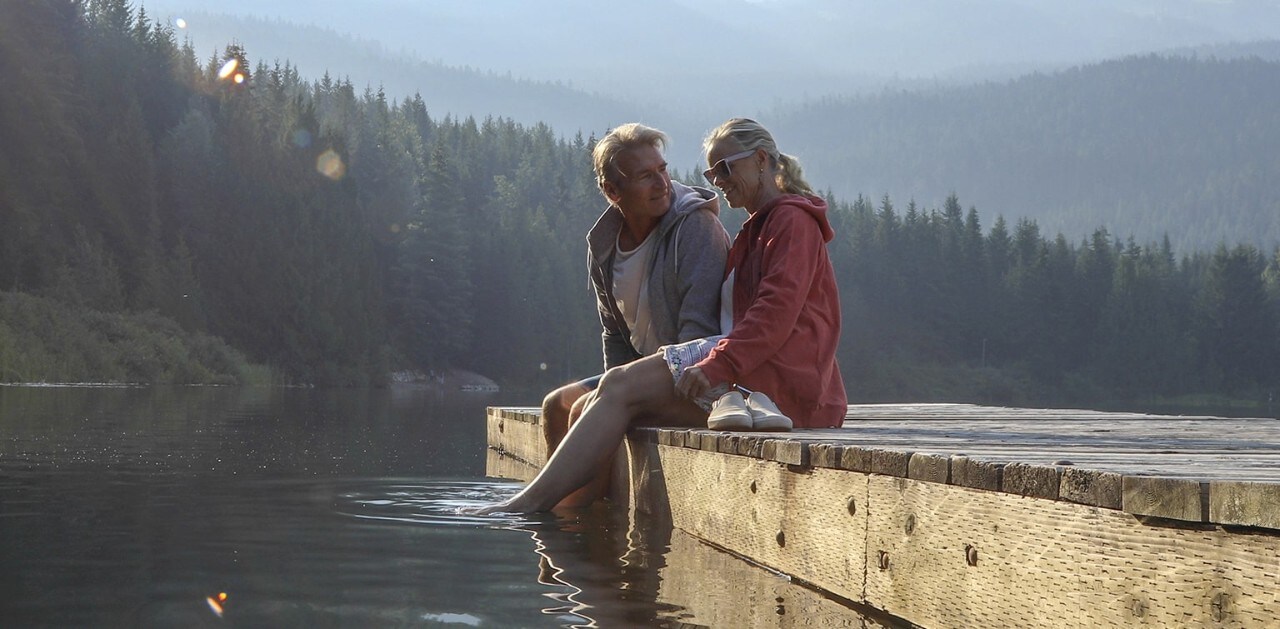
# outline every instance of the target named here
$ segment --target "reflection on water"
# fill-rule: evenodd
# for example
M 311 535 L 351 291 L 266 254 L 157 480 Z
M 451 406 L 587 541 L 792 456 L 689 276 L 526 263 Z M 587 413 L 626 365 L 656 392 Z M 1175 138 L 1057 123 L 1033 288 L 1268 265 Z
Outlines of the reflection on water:
M 504 499 L 515 493 L 517 487 L 508 482 L 468 481 L 436 482 L 426 484 L 410 484 L 376 487 L 374 492 L 350 492 L 339 497 L 338 510 L 357 518 L 417 524 L 480 526 L 486 528 L 511 528 L 536 524 L 530 517 L 514 514 L 499 514 L 483 517 L 460 515 L 457 510 L 464 507 L 487 504 Z M 343 502 L 349 502 L 350 506 L 344 509 Z
M 502 500 L 517 490 L 518 484 L 484 479 L 484 406 L 509 403 L 493 396 L 447 395 L 416 390 L 352 391 L 210 388 L 0 388 L 0 624 L 6 626 L 195 626 L 281 627 L 460 626 L 490 627 L 771 626 L 801 624 L 799 610 L 827 626 L 871 626 L 843 606 L 656 524 L 604 506 L 560 515 L 472 517 L 456 515 L 456 507 Z

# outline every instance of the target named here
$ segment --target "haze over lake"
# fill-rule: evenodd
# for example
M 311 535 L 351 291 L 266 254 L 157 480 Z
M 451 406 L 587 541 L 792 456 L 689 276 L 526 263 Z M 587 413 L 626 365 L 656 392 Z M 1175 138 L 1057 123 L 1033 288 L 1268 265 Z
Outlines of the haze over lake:
M 919 100 L 958 101 L 957 90 L 988 89 L 991 103 L 1012 99 L 1001 90 L 1011 81 L 1151 53 L 1198 59 L 1231 59 L 1256 56 L 1271 63 L 1280 60 L 1280 3 L 1194 0 L 1049 3 L 1029 0 L 915 3 L 837 2 L 832 0 L 665 0 L 660 2 L 415 2 L 388 0 L 363 3 L 233 0 L 213 6 L 191 0 L 159 0 L 145 5 L 150 17 L 175 23 L 204 59 L 219 53 L 230 42 L 242 43 L 253 62 L 289 63 L 313 81 L 327 74 L 350 79 L 359 89 L 384 90 L 389 99 L 421 95 L 434 116 L 509 118 L 524 125 L 549 124 L 562 136 L 600 136 L 611 126 L 635 119 L 668 130 L 670 163 L 684 173 L 699 171 L 701 137 L 708 128 L 733 114 L 772 122 L 784 150 L 801 157 L 815 184 L 845 199 L 888 195 L 934 209 L 953 191 L 962 203 L 976 205 L 988 226 L 996 215 L 1037 220 L 1048 231 L 1077 240 L 1099 226 L 1146 243 L 1168 234 L 1177 248 L 1210 248 L 1219 241 L 1249 241 L 1268 249 L 1280 240 L 1280 228 L 1227 216 L 1228 225 L 1190 224 L 1160 216 L 1169 198 L 1143 198 L 1148 188 L 1197 205 L 1197 212 L 1256 215 L 1280 212 L 1270 206 L 1240 207 L 1236 196 L 1266 200 L 1271 194 L 1227 191 L 1222 183 L 1192 181 L 1187 190 L 1171 190 L 1139 164 L 1116 162 L 1100 168 L 1126 177 L 1128 190 L 1098 193 L 1097 198 L 1063 198 L 1041 190 L 1038 183 L 1078 169 L 1050 153 L 1042 169 L 982 182 L 971 170 L 948 171 L 949 163 L 977 154 L 997 172 L 1007 172 L 1027 165 L 1017 154 L 1046 148 L 1041 138 L 1019 131 L 1005 142 L 972 120 L 941 120 L 942 126 L 975 137 L 967 146 L 944 147 L 925 139 L 889 133 L 877 105 L 922 116 L 901 121 L 915 130 L 940 120 L 938 111 L 916 112 Z M 1187 93 L 1160 97 L 1170 108 L 1195 110 L 1216 121 L 1239 116 L 1178 99 L 1218 88 L 1173 78 Z M 1108 105 L 1137 116 L 1146 104 L 1121 97 L 1084 104 L 1086 115 L 1109 117 Z M 1081 173 L 1062 182 L 1044 181 L 1043 189 L 1073 191 L 1093 185 L 1095 174 Z M 1073 145 L 1061 149 L 1089 164 L 1109 159 L 1113 151 L 1103 146 L 1095 154 Z M 1177 127 L 1138 130 L 1156 136 L 1198 125 L 1196 120 L 1160 121 Z M 1065 114 L 1048 108 L 1029 128 L 1057 124 Z M 856 154 L 916 153 L 889 163 Z M 907 94 L 903 103 L 884 104 L 867 100 Z M 1271 162 L 1243 166 L 1248 171 L 1275 170 Z M 1235 164 L 1211 178 L 1233 180 Z M 1169 151 L 1161 147 L 1142 148 L 1157 157 Z M 1054 130 L 1078 138 L 1075 127 Z M 1277 126 L 1264 120 L 1264 138 Z M 1141 91 L 1131 76 L 1119 80 Z M 1119 141 L 1108 129 L 1101 141 Z M 1213 133 L 1231 135 L 1235 129 L 1217 129 Z

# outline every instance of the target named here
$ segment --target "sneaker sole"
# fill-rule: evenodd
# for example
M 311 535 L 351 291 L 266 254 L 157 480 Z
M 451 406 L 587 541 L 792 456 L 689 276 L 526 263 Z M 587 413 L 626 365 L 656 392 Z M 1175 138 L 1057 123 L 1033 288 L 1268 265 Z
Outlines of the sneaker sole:
M 741 416 L 729 416 L 714 420 L 709 419 L 707 425 L 709 430 L 732 431 L 749 431 L 753 429 L 752 419 L 748 414 Z

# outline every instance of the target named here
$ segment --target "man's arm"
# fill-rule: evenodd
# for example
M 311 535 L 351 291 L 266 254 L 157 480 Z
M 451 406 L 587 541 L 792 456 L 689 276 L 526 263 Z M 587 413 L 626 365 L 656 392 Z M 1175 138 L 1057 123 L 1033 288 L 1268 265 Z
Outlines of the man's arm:
M 678 235 L 677 280 L 681 296 L 677 335 L 679 342 L 720 334 L 720 291 L 725 275 L 725 266 L 730 244 L 728 235 L 717 216 L 712 211 L 696 211 L 686 217 Z

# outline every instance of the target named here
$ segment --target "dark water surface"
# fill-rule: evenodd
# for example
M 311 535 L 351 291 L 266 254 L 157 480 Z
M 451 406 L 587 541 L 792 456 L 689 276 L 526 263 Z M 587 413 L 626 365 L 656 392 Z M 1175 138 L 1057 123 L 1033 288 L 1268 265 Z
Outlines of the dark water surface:
M 621 508 L 599 507 L 572 514 L 480 519 L 456 516 L 453 507 L 506 497 L 518 484 L 484 479 L 484 406 L 528 402 L 484 394 L 443 394 L 418 390 L 323 390 L 244 388 L 152 388 L 0 387 L 0 626 L 119 627 L 310 627 L 471 626 L 482 627 L 779 625 L 790 608 L 840 626 L 871 626 L 850 610 L 672 531 L 630 522 Z

